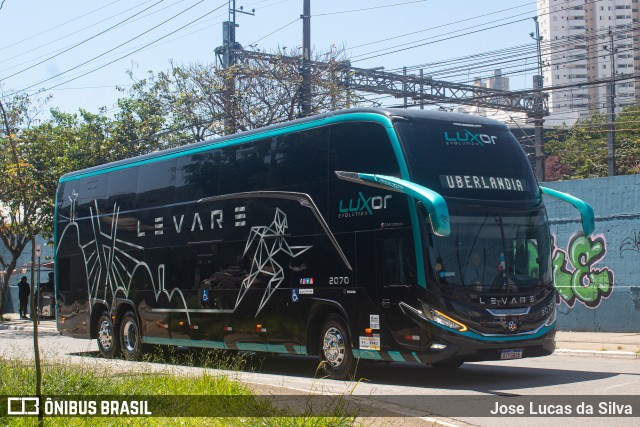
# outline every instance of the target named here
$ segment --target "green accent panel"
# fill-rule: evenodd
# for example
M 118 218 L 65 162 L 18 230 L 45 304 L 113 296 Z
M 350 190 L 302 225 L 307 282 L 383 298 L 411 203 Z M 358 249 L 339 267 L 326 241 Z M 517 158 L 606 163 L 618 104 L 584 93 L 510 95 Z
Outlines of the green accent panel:
M 298 346 L 294 345 L 293 347 L 295 352 L 298 354 L 306 355 L 307 354 L 307 350 L 306 346 Z
M 256 343 L 236 343 L 236 346 L 238 350 L 244 351 L 248 351 L 265 352 L 269 351 L 268 348 L 266 344 Z
M 394 361 L 401 362 L 405 362 L 405 358 L 402 356 L 400 352 L 396 351 L 389 351 L 388 354 Z
M 434 233 L 443 236 L 450 236 L 450 231 L 449 214 L 447 205 L 444 198 L 438 193 L 428 188 L 412 182 L 394 177 L 382 175 L 378 175 L 362 173 L 358 173 L 360 179 L 376 183 L 406 194 L 422 202 L 429 213 Z
M 267 344 L 267 351 L 277 353 L 281 353 L 288 354 L 289 352 L 284 345 L 274 344 Z
M 167 345 L 181 346 L 190 347 L 211 348 L 218 349 L 228 349 L 228 346 L 224 342 L 212 341 L 199 340 L 181 339 L 170 338 L 148 337 L 142 337 L 142 342 L 146 344 Z
M 383 359 L 380 353 L 376 351 L 366 350 L 361 350 L 353 349 L 352 352 L 355 358 L 359 359 L 382 360 L 384 360 Z
M 423 363 L 415 352 L 413 352 L 411 353 L 414 358 L 415 359 L 417 363 Z
M 592 207 L 587 203 L 569 194 L 545 187 L 541 186 L 539 188 L 543 194 L 556 198 L 571 204 L 578 210 L 581 216 L 581 219 L 584 235 L 588 237 L 595 231 L 595 215 Z

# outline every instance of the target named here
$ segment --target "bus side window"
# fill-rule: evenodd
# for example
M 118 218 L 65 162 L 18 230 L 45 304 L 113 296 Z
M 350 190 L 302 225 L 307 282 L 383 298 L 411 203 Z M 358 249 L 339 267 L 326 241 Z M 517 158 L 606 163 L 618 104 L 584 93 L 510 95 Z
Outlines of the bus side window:
M 221 194 L 228 194 L 240 192 L 263 190 L 268 188 L 269 184 L 269 173 L 270 165 L 265 163 L 266 151 L 270 150 L 270 141 L 261 140 L 255 142 L 238 145 L 221 149 L 222 155 L 220 169 L 220 190 Z
M 77 185 L 77 191 L 75 195 L 71 194 L 72 199 L 75 199 L 75 214 L 76 218 L 88 217 L 90 214 L 90 209 L 95 210 L 96 203 L 100 212 L 104 213 L 105 206 L 106 182 L 107 180 L 106 175 L 99 175 L 82 179 Z
M 416 272 L 415 258 L 410 247 L 410 240 L 406 238 L 385 238 L 378 241 L 381 253 L 379 258 L 382 260 L 381 269 L 383 286 L 405 286 L 415 284 L 417 275 Z
M 176 180 L 176 170 L 177 160 L 172 159 L 159 162 L 140 166 L 138 171 L 137 190 L 137 208 L 140 209 L 165 205 L 173 202 L 174 188 Z
M 278 188 L 327 181 L 328 161 L 329 129 L 324 127 L 285 135 L 271 139 L 271 188 Z
M 134 209 L 136 200 L 136 191 L 138 175 L 138 167 L 133 167 L 125 169 L 107 174 L 107 193 L 109 196 L 105 208 L 107 213 L 112 213 L 117 205 L 121 212 Z
M 375 123 L 351 123 L 337 124 L 331 128 L 330 156 L 329 169 L 332 175 L 335 170 L 368 173 L 374 173 L 395 176 L 399 176 L 399 166 L 391 143 L 384 127 Z

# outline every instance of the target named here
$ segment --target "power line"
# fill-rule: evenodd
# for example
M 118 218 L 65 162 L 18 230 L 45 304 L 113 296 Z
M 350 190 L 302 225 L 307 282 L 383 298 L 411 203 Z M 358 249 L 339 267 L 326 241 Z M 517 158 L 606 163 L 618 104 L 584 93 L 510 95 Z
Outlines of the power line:
M 392 7 L 399 6 L 416 3 L 423 3 L 428 0 L 414 0 L 406 2 L 387 5 L 356 9 L 342 11 L 330 12 L 312 15 L 312 17 L 331 16 L 329 15 L 345 14 L 349 13 L 365 11 L 379 9 Z
M 40 32 L 8 45 L 1 47 L 0 49 L 5 49 L 9 48 L 46 33 L 51 31 L 55 29 L 66 25 L 77 20 L 101 10 L 121 1 L 122 0 L 116 0 L 106 5 L 105 5 L 72 19 Z M 154 0 L 148 0 L 142 4 L 144 4 Z M 2 0 L 3 5 L 5 0 Z
M 147 30 L 110 49 L 83 62 L 71 68 L 66 70 L 46 79 L 45 79 L 21 89 L 20 91 L 25 91 L 48 81 L 52 80 L 91 62 L 137 39 L 159 27 L 167 23 L 198 5 L 204 2 L 204 0 L 200 0 L 194 4 Z M 214 9 L 214 11 L 219 9 L 223 6 Z M 118 59 L 121 59 L 129 55 L 126 55 Z M 211 12 L 203 16 L 206 16 L 213 12 Z M 114 63 L 113 61 L 108 64 Z M 81 76 L 87 75 L 86 73 Z M 175 33 L 173 32 L 169 34 Z M 60 85 L 56 85 L 55 87 Z
M 23 72 L 31 69 L 67 52 L 68 52 L 77 47 L 82 45 L 87 42 L 108 32 L 148 10 L 159 4 L 165 0 L 159 0 L 159 1 L 127 18 L 110 27 L 106 29 L 63 50 L 39 62 L 14 73 L 8 76 L 3 77 L 5 80 L 12 77 L 17 75 Z
M 83 77 L 105 67 L 114 63 L 134 53 L 136 53 L 179 31 L 200 20 L 225 6 L 227 4 L 226 2 L 214 9 L 182 26 L 175 30 L 146 44 L 142 47 L 126 54 L 114 60 L 93 69 L 80 75 L 50 87 L 42 90 L 47 91 Z M 33 87 L 43 82 L 35 84 L 21 90 L 24 91 Z

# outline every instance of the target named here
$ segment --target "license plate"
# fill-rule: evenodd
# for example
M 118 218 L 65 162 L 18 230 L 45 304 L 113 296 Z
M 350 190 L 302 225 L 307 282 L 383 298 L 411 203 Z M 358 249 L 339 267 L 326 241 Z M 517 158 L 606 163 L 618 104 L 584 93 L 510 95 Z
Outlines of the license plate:
M 510 349 L 508 350 L 501 350 L 500 357 L 501 360 L 505 360 L 520 359 L 523 357 L 523 350 L 521 349 Z

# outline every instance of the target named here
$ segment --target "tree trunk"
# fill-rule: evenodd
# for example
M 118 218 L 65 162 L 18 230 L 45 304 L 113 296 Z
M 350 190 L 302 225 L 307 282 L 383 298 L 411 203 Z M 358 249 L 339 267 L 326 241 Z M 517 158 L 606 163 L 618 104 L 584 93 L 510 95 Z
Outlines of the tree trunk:
M 17 262 L 17 258 L 12 257 L 13 261 L 7 266 L 6 272 L 0 285 L 0 317 L 5 313 L 5 304 L 10 282 L 11 276 L 15 270 Z

